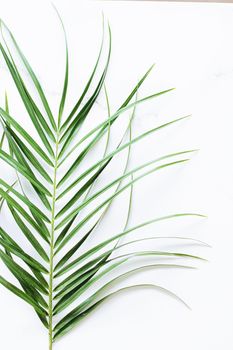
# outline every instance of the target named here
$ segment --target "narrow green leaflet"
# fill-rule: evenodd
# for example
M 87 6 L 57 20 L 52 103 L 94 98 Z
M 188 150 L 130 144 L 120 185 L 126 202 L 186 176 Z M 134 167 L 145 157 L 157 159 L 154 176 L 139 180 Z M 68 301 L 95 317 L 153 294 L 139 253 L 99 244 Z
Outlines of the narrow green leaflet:
M 110 272 L 114 269 L 127 262 L 133 255 L 133 257 L 142 256 L 165 256 L 181 257 L 185 257 L 195 259 L 200 259 L 199 257 L 187 254 L 176 253 L 172 252 L 154 251 L 147 251 L 143 252 L 139 252 L 128 254 L 123 255 L 118 258 L 124 258 L 117 262 L 112 264 L 101 272 L 100 272 L 95 276 L 80 287 L 79 285 L 66 293 L 57 303 L 54 308 L 54 315 L 55 315 L 63 310 L 76 300 L 77 298 L 83 294 L 85 290 L 86 290 L 91 286 L 97 281 Z
M 71 329 L 70 325 L 74 326 L 82 317 L 82 314 L 90 308 L 95 305 L 93 303 L 103 291 L 115 284 L 117 281 L 122 279 L 136 272 L 139 272 L 148 269 L 174 268 L 183 269 L 192 269 L 195 267 L 185 265 L 175 264 L 151 264 L 149 265 L 144 265 L 137 268 L 131 269 L 125 273 L 121 274 L 107 282 L 88 298 L 76 307 L 58 322 L 54 329 L 55 333 L 55 340 L 59 335 L 64 335 L 67 331 Z M 175 294 L 168 290 L 161 287 L 157 288 L 164 291 L 174 297 L 180 301 L 186 306 L 189 307 L 184 301 Z M 114 292 L 100 299 L 99 302 L 104 301 L 107 297 L 115 294 L 117 292 Z M 143 284 L 142 286 L 147 286 L 147 285 Z M 152 286 L 149 284 L 148 286 Z
M 6 249 L 13 254 L 17 256 L 27 263 L 28 264 L 33 267 L 39 271 L 44 273 L 48 273 L 48 270 L 41 264 L 24 252 L 23 252 L 16 247 L 14 246 L 16 245 L 11 244 L 0 238 L 0 245 Z
M 0 140 L 0 149 L 2 149 L 5 137 L 5 131 L 4 133 L 3 131 L 2 136 Z
M 70 313 L 65 317 L 56 325 L 54 329 L 55 332 L 54 337 L 54 341 L 63 336 L 75 327 L 81 320 L 87 316 L 99 306 L 110 298 L 122 292 L 138 288 L 152 288 L 158 291 L 160 291 L 176 299 L 187 307 L 189 307 L 182 299 L 175 294 L 169 290 L 163 287 L 153 284 L 144 284 L 133 285 L 121 288 L 115 291 L 108 294 L 100 299 L 96 303 L 92 303 L 98 294 L 96 293 L 86 300 Z M 175 265 L 168 264 L 167 266 L 162 266 L 170 268 L 175 267 L 186 268 L 190 268 L 190 267 Z M 143 266 L 142 268 L 147 268 L 147 266 Z M 154 265 L 149 265 L 150 267 Z M 88 305 L 92 305 L 88 307 Z
M 46 234 L 31 217 L 18 202 L 17 202 L 6 192 L 1 189 L 0 190 L 0 196 L 5 199 L 7 203 L 17 210 L 27 221 L 47 242 L 48 240 L 48 238 Z
M 73 229 L 63 240 L 58 247 L 56 251 L 56 253 L 61 250 L 61 248 L 67 244 L 67 243 L 84 225 L 87 222 L 99 211 L 114 198 L 116 197 L 124 191 L 133 184 L 148 175 L 155 172 L 165 168 L 168 167 L 188 161 L 188 159 L 183 159 L 178 161 L 165 164 L 156 167 L 150 170 L 135 178 L 126 185 L 121 188 L 115 193 L 110 196 L 99 205 L 81 221 Z
M 65 262 L 69 260 L 72 256 L 82 245 L 90 235 L 98 226 L 101 222 L 105 216 L 111 205 L 112 201 L 110 201 L 104 211 L 97 220 L 91 228 L 77 244 L 62 258 L 56 266 L 55 265 L 54 271 L 56 271 L 58 267 L 61 267 Z M 70 221 L 65 227 L 62 231 L 55 243 L 55 246 L 64 238 L 74 221 L 77 218 L 78 212 Z M 83 202 L 87 200 L 94 186 L 96 178 L 94 176 L 93 181 L 90 181 L 90 186 L 83 200 Z M 108 149 L 110 138 L 110 125 L 109 125 L 103 157 L 105 157 L 106 154 Z M 110 116 L 110 106 L 106 86 L 105 87 L 105 93 L 108 115 L 109 118 Z M 130 152 L 130 148 L 129 148 L 125 167 L 123 173 L 125 173 L 128 167 L 129 158 Z M 134 116 L 134 112 L 130 119 L 129 128 L 130 128 L 132 120 Z M 121 142 L 122 142 L 128 130 L 128 126 L 123 136 Z M 121 182 L 119 182 L 117 188 L 116 186 L 115 192 L 116 192 L 121 184 Z M 102 171 L 103 170 L 101 166 L 98 171 L 100 175 Z M 129 210 L 130 212 L 131 200 L 131 194 L 130 196 L 130 201 Z M 82 188 L 86 187 L 84 185 Z M 82 191 L 82 189 L 79 190 Z M 128 215 L 129 217 L 129 212 Z
M 24 156 L 23 153 L 18 146 L 15 141 L 7 131 L 7 138 L 10 151 L 12 157 L 14 157 L 24 169 L 26 169 L 30 177 L 37 181 L 37 177 L 33 172 L 27 161 Z M 46 195 L 42 192 L 31 182 L 30 183 L 34 190 L 44 205 L 46 209 L 51 210 L 51 206 L 48 199 Z M 20 177 L 16 169 L 15 168 L 17 178 L 19 182 L 22 192 L 25 197 L 27 197 L 24 190 L 23 189 L 22 183 L 20 179 Z M 32 209 L 30 209 L 37 222 L 41 221 L 41 226 L 44 224 Z
M 107 264 L 107 255 L 105 255 L 95 266 L 89 269 L 84 273 L 74 279 L 73 281 L 68 284 L 54 296 L 54 300 L 60 299 L 69 293 L 75 290 L 81 286 L 82 286 L 100 270 L 103 266 Z M 80 273 L 79 270 L 76 276 Z
M 30 201 L 29 199 L 21 194 L 16 190 L 15 190 L 13 186 L 8 185 L 6 182 L 1 179 L 0 180 L 0 185 L 4 186 L 8 191 L 9 192 L 11 192 L 19 199 L 31 209 L 35 211 L 39 217 L 48 223 L 50 222 L 50 221 L 44 213 L 31 202 Z
M 111 52 L 111 31 L 109 27 L 109 48 L 107 60 L 106 64 L 100 79 L 94 92 L 87 102 L 68 127 L 63 134 L 60 140 L 61 143 L 64 140 L 66 140 L 59 154 L 58 158 L 60 158 L 65 151 L 69 145 L 80 125 L 83 123 L 91 109 L 96 101 L 97 97 L 98 97 L 104 82 L 107 72 L 109 64 Z
M 21 127 L 19 123 L 12 117 L 1 108 L 0 109 L 0 114 L 3 119 L 12 126 L 13 126 L 18 133 L 24 138 L 43 160 L 51 166 L 53 166 L 53 163 L 48 156 L 34 140 L 28 133 L 25 129 Z
M 61 120 L 63 114 L 64 108 L 65 103 L 66 99 L 68 85 L 69 71 L 69 62 L 68 45 L 66 31 L 61 17 L 55 6 L 53 6 L 56 12 L 61 24 L 63 31 L 65 42 L 65 54 L 66 58 L 65 73 L 64 79 L 63 88 L 61 99 L 59 107 L 58 122 L 58 128 L 60 128 Z
M 35 249 L 40 256 L 47 262 L 49 262 L 49 259 L 47 254 L 42 246 L 29 229 L 14 209 L 10 206 L 10 209 L 15 221 L 23 234 Z
M 80 256 L 72 262 L 58 272 L 55 276 L 56 277 L 57 277 L 66 272 L 78 264 L 84 261 L 91 256 L 108 245 L 109 244 L 119 239 L 120 238 L 125 236 L 136 230 L 152 224 L 158 222 L 168 220 L 175 218 L 190 216 L 204 217 L 203 215 L 194 213 L 177 213 L 179 214 L 174 214 L 161 217 L 150 220 L 142 223 L 123 231 L 123 232 L 116 235 L 106 240 L 87 251 Z
M 173 239 L 180 240 L 189 241 L 202 246 L 209 247 L 205 242 L 191 238 L 173 236 L 167 237 L 153 236 L 155 237 L 151 237 L 134 240 L 121 244 L 116 245 L 111 249 L 99 255 L 98 257 L 91 260 L 80 268 L 78 268 L 75 272 L 70 275 L 57 285 L 54 291 L 61 291 L 55 295 L 55 299 L 63 295 L 74 287 L 81 284 L 86 278 L 86 274 L 90 274 L 93 271 L 98 271 L 102 267 L 110 262 L 111 262 L 123 256 L 115 256 L 114 258 L 110 258 L 111 254 L 117 250 L 121 249 L 123 247 L 134 244 L 139 242 L 155 240 L 160 240 L 167 239 L 171 240 Z M 58 263 L 55 268 L 55 272 L 60 266 Z M 134 256 L 132 253 L 131 257 L 133 258 Z M 136 255 L 139 256 L 141 255 Z
M 48 116 L 52 126 L 53 126 L 54 130 L 56 130 L 56 124 L 50 108 L 47 100 L 45 96 L 44 92 L 38 79 L 35 74 L 35 73 L 24 55 L 18 45 L 15 39 L 15 38 L 9 29 L 3 21 L 1 19 L 1 24 L 6 28 L 19 55 L 33 82 L 37 90 L 43 104 Z
M 106 167 L 113 158 L 116 155 L 125 149 L 130 147 L 130 146 L 155 132 L 159 131 L 160 129 L 164 128 L 189 117 L 190 116 L 186 116 L 171 121 L 167 123 L 163 124 L 148 131 L 129 141 L 122 145 L 119 144 L 117 148 L 115 150 L 108 154 L 86 170 L 70 185 L 58 196 L 58 199 L 62 198 L 68 192 L 95 169 L 103 164 L 103 170 L 105 166 Z M 74 162 L 70 169 L 69 173 L 66 174 L 60 181 L 58 185 L 58 187 L 62 185 L 62 183 L 68 179 L 68 178 L 73 172 L 78 164 L 80 164 L 80 160 L 81 156 L 77 158 L 78 160 L 79 158 L 78 163 Z
M 84 235 L 85 239 L 81 241 L 84 242 L 99 224 L 102 221 L 110 207 L 113 200 L 110 200 L 110 201 L 104 211 L 97 220 L 85 236 Z M 76 214 L 65 227 L 59 235 L 56 241 L 55 242 L 55 248 L 61 242 L 68 232 L 74 221 L 77 217 L 78 214 Z M 127 134 L 127 133 L 131 126 L 132 121 L 134 117 L 134 115 L 135 109 L 134 109 L 128 125 L 119 144 L 119 146 L 120 146 L 124 139 Z M 105 148 L 104 151 L 103 158 L 105 158 L 108 148 L 110 137 L 110 123 L 108 126 L 108 130 Z M 80 245 L 76 244 L 72 250 L 72 254 L 71 255 L 69 251 L 63 259 L 63 264 L 68 259 L 76 252 Z M 108 113 L 108 118 L 111 115 L 109 101 L 107 91 L 105 85 L 105 94 Z M 90 186 L 85 196 L 83 202 L 87 199 L 94 184 L 96 179 L 95 180 L 95 176 L 91 178 L 94 180 L 91 184 L 91 180 L 90 182 Z M 123 174 L 125 173 L 128 167 L 129 158 L 130 152 L 130 146 L 128 149 L 128 153 L 126 162 Z M 98 167 L 100 168 L 96 171 L 100 176 L 101 172 L 105 169 L 106 163 L 103 167 Z M 76 201 L 79 197 L 79 195 L 85 187 L 85 183 L 80 190 L 76 195 Z M 121 182 L 119 182 L 115 190 L 115 192 L 120 188 Z M 57 200 L 60 199 L 58 195 Z M 58 265 L 58 263 L 55 268 L 56 269 Z M 89 185 L 89 181 L 87 181 L 88 183 Z
M 9 149 L 11 157 L 15 157 L 15 158 L 23 168 L 25 168 L 30 176 L 32 178 L 36 181 L 38 180 L 37 179 L 29 165 L 26 160 L 23 154 L 23 151 L 19 147 L 11 135 L 5 127 L 8 143 Z M 52 210 L 49 202 L 45 194 L 42 192 L 31 182 L 31 184 L 37 194 L 42 202 L 48 210 Z M 20 178 L 18 173 L 16 169 L 15 169 L 18 180 L 23 193 L 25 197 L 26 197 L 25 193 L 21 184 Z M 34 216 L 37 222 L 40 220 L 32 210 L 33 217 Z M 43 225 L 43 221 L 41 221 L 41 226 Z
M 126 261 L 128 259 L 123 259 L 108 267 L 103 271 L 83 285 L 80 289 L 78 286 L 75 290 L 70 292 L 58 301 L 55 305 L 53 309 L 53 315 L 55 315 L 59 313 L 67 307 L 72 303 L 80 296 L 84 293 L 84 291 L 88 289 L 93 283 L 97 281 L 106 274 L 118 267 Z
M 16 74 L 17 74 L 21 87 L 24 91 L 24 100 L 26 99 L 25 103 L 28 104 L 28 99 L 29 101 L 29 105 L 31 104 L 32 109 L 31 109 L 27 111 L 33 114 L 31 114 L 33 121 L 35 118 L 36 117 L 43 128 L 45 132 L 50 138 L 55 143 L 55 139 L 53 134 L 50 128 L 42 114 L 38 107 L 35 103 L 29 92 L 26 87 L 18 70 L 8 46 L 4 37 L 3 38 L 4 42 L 7 48 L 13 66 Z M 50 152 L 52 151 L 50 145 L 45 137 L 43 135 L 43 138 Z M 5 111 L 9 114 L 8 104 L 7 95 L 6 96 Z M 40 128 L 40 127 L 36 121 L 36 128 Z
M 115 261 L 123 258 L 127 258 L 123 261 L 127 263 L 130 259 L 138 257 L 172 257 L 187 258 L 203 260 L 200 257 L 187 254 L 176 253 L 161 251 L 140 251 L 132 253 L 123 254 L 111 259 L 104 259 L 102 254 L 102 260 L 95 266 L 79 276 L 75 280 L 71 282 L 63 288 L 60 292 L 55 295 L 54 299 L 60 299 L 64 300 L 68 297 L 73 294 L 82 287 L 85 282 L 103 267 Z M 108 253 L 108 257 L 109 256 L 114 250 L 113 250 Z
M 9 155 L 5 152 L 1 150 L 0 151 L 0 158 L 10 165 L 12 167 L 19 172 L 28 180 L 32 183 L 43 193 L 49 196 L 51 196 L 51 193 L 37 180 L 30 175 L 25 168 L 21 165 Z
M 124 111 L 125 109 L 129 109 L 129 106 L 131 106 L 131 108 L 135 106 L 140 102 L 141 102 L 146 99 L 142 99 L 144 100 L 138 100 L 130 105 L 120 110 L 115 114 L 114 114 L 108 118 L 107 122 L 104 123 L 104 127 L 93 139 L 86 148 L 85 148 L 74 162 L 70 168 L 59 182 L 58 185 L 59 188 L 70 176 L 84 158 L 88 153 L 93 146 L 97 143 L 104 134 L 105 132 L 105 127 L 110 124 L 111 126 L 114 121 L 115 121 L 117 117 L 120 113 L 120 111 Z M 169 91 L 164 91 L 154 95 L 154 97 L 162 94 L 167 92 Z
M 21 279 L 19 275 L 12 270 L 12 269 L 7 263 L 7 266 L 10 271 L 13 275 L 19 282 L 26 294 L 33 298 L 33 299 L 38 305 L 39 308 L 40 306 L 40 305 L 45 308 L 49 307 L 48 306 L 41 294 L 34 288 L 26 283 L 25 282 L 23 279 Z M 47 328 L 47 322 L 46 317 L 45 315 L 41 315 L 38 311 L 35 310 L 39 318 L 46 328 Z M 6 241 L 11 242 L 12 242 L 12 240 L 4 231 Z M 5 250 L 7 255 L 13 260 L 13 258 L 9 251 Z M 18 249 L 20 250 L 20 248 L 18 245 Z M 31 268 L 33 272 L 33 268 L 31 266 Z M 35 274 L 39 274 L 37 271 Z
M 1 195 L 0 198 L 0 213 L 2 208 L 4 201 L 4 199 Z M 10 186 L 13 187 L 16 185 L 17 181 L 16 181 Z M 8 193 L 11 191 L 7 190 L 6 192 Z
M 67 216 L 61 221 L 57 227 L 57 229 L 61 227 L 66 223 L 75 215 L 92 201 L 109 189 L 124 179 L 143 169 L 160 161 L 163 160 L 180 155 L 183 155 L 194 151 L 192 150 L 188 150 L 190 151 L 184 151 L 166 155 L 155 159 L 142 165 L 135 168 L 122 175 L 102 188 L 86 200 L 80 205 L 70 212 L 68 216 Z M 77 200 L 77 193 L 59 212 L 56 217 L 57 218 L 58 218 L 66 212 Z M 130 183 L 134 183 L 134 180 L 131 180 Z
M 58 213 L 56 216 L 56 220 L 57 219 L 62 215 L 70 208 L 72 207 L 72 205 L 76 203 L 81 197 L 91 186 L 95 181 L 95 180 L 99 178 L 100 174 L 102 173 L 105 168 L 105 164 L 104 166 L 100 167 L 93 176 L 90 177 L 90 178 L 78 191 L 69 201 Z M 58 196 L 60 198 L 56 198 L 58 199 L 62 198 Z
M 101 221 L 105 216 L 111 205 L 113 200 L 109 202 L 107 207 L 95 224 L 83 238 L 75 245 L 73 249 L 69 250 L 67 254 L 58 262 L 54 269 L 55 271 L 63 266 L 71 257 L 85 241 L 89 236 L 92 231 Z M 84 280 L 86 281 L 96 274 L 99 270 L 107 261 L 111 254 L 114 249 L 113 248 L 110 252 L 104 253 L 100 259 L 93 259 L 96 261 L 92 263 L 90 262 L 83 266 L 80 270 L 84 271 L 88 270 L 92 273 L 89 273 L 87 279 L 84 272 Z M 132 206 L 132 196 L 133 184 L 130 188 L 129 203 L 128 210 L 125 223 L 124 230 L 126 230 L 129 222 Z M 126 133 L 129 128 L 129 138 L 131 142 L 132 136 L 132 123 L 135 116 L 135 111 L 136 107 L 134 107 L 132 114 L 130 117 L 129 125 L 126 130 L 124 134 L 121 142 L 122 142 Z M 128 168 L 130 158 L 131 148 L 129 146 L 126 162 L 124 169 L 123 174 L 125 174 Z M 109 100 L 106 87 L 105 85 L 105 92 L 108 114 L 109 118 L 111 114 Z M 74 285 L 80 284 L 80 280 L 79 276 L 75 275 L 75 281 L 71 282 L 67 288 L 71 287 L 71 289 Z M 109 126 L 107 140 L 105 148 L 104 155 L 106 155 L 108 147 L 110 136 L 110 124 Z M 121 180 L 116 187 L 115 192 L 117 192 L 121 185 Z M 55 298 L 59 297 L 59 296 L 64 294 L 64 290 L 57 294 L 56 294 Z M 54 289 L 56 290 L 60 288 L 63 283 L 61 283 Z M 97 261 L 97 264 L 94 268 L 88 269 L 93 266 Z M 88 192 L 84 199 L 84 202 L 87 198 L 89 193 Z M 114 248 L 116 249 L 119 241 L 118 241 Z M 82 272 L 81 274 L 79 270 L 79 273 L 82 277 Z M 130 179 L 133 179 L 132 175 Z M 83 278 L 80 279 L 83 280 Z M 64 280 L 67 281 L 67 279 Z
M 51 178 L 48 174 L 44 169 L 44 168 L 40 163 L 29 149 L 16 134 L 12 129 L 8 128 L 7 129 L 9 133 L 13 138 L 21 150 L 23 154 L 24 154 L 34 167 L 43 177 L 49 184 L 53 184 L 53 182 Z
M 151 71 L 153 69 L 154 65 L 152 65 L 140 80 L 131 92 L 127 98 L 124 102 L 119 109 L 120 110 L 125 107 L 127 106 L 127 105 L 136 93 L 147 77 Z M 84 141 L 89 137 L 96 131 L 97 131 L 101 128 L 105 129 L 109 123 L 104 122 L 104 123 L 99 124 L 98 127 L 93 130 L 89 133 L 74 146 L 68 153 L 64 160 L 71 154 L 72 154 L 75 149 Z M 95 71 L 97 67 L 101 53 L 103 44 L 103 38 L 102 41 L 100 52 L 99 55 L 95 68 L 93 72 L 93 76 L 95 73 Z M 61 157 L 64 152 L 62 152 L 59 154 L 59 158 L 61 158 Z M 88 83 L 90 82 L 93 77 L 92 75 Z M 108 118 L 112 117 L 109 114 Z
M 69 152 L 64 158 L 62 162 L 66 160 L 68 156 L 72 154 L 75 149 L 80 145 L 87 139 L 99 130 L 100 130 L 96 137 L 95 138 L 95 143 L 104 135 L 106 127 L 110 124 L 111 125 L 112 125 L 119 115 L 139 104 L 143 103 L 154 98 L 158 97 L 171 91 L 175 89 L 172 88 L 167 90 L 161 91 L 159 92 L 138 100 L 120 109 L 112 115 L 109 118 L 98 125 L 85 135 Z
M 39 122 L 38 121 L 37 117 L 31 103 L 29 101 L 28 95 L 29 95 L 24 84 L 20 76 L 18 71 L 14 66 L 14 62 L 12 63 L 3 47 L 0 42 L 0 49 L 4 58 L 5 61 L 8 67 L 15 84 L 23 102 L 26 109 L 31 119 L 33 124 L 39 135 L 44 145 L 47 149 L 51 156 L 54 157 L 54 154 L 51 146 L 47 139 L 41 126 Z
M 3 262 L 11 267 L 13 271 L 23 279 L 25 283 L 27 283 L 35 288 L 41 292 L 46 295 L 48 295 L 48 292 L 46 288 L 36 279 L 18 264 L 8 257 L 8 255 L 1 250 L 0 251 L 0 257 Z
M 25 260 L 26 263 L 30 268 L 34 275 L 41 284 L 42 284 L 47 290 L 48 286 L 47 282 L 41 272 L 34 268 L 31 264 L 26 261 Z M 24 251 L 24 250 L 20 248 L 20 246 L 8 235 L 6 231 L 1 228 L 0 229 L 0 234 L 1 236 L 4 240 L 12 245 L 17 248 L 17 250 L 21 252 L 23 255 Z M 23 282 L 25 288 L 26 285 L 25 282 L 20 277 L 14 270 L 13 271 L 10 265 L 6 263 L 6 264 L 9 269 L 13 274 L 19 281 L 21 284 L 21 286 Z M 6 248 L 5 250 L 6 254 L 13 260 L 12 256 L 10 253 Z M 33 289 L 31 285 L 27 285 L 27 289 L 28 287 L 31 291 Z M 35 288 L 34 291 L 36 291 Z
M 99 64 L 100 59 L 103 47 L 104 37 L 104 17 L 103 19 L 103 28 L 102 39 L 100 48 L 96 62 L 94 68 L 80 97 L 70 113 L 61 127 L 60 129 L 61 133 L 67 126 L 72 119 L 75 114 L 80 106 L 89 89 L 94 77 L 96 73 L 97 68 Z
M 34 299 L 27 294 L 22 291 L 11 283 L 9 282 L 1 276 L 0 277 L 0 282 L 4 287 L 8 289 L 13 293 L 25 301 L 29 304 L 33 306 L 33 307 L 39 314 L 43 316 L 47 315 L 47 312 L 34 301 Z

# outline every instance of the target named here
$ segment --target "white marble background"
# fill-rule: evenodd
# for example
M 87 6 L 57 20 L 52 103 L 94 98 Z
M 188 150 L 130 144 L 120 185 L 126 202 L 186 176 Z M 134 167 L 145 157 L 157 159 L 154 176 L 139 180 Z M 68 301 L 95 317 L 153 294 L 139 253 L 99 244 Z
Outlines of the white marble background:
M 140 164 L 166 152 L 194 148 L 201 149 L 187 164 L 151 176 L 135 187 L 130 226 L 156 216 L 182 211 L 193 211 L 209 215 L 207 219 L 186 219 L 153 226 L 141 231 L 140 235 L 185 235 L 203 240 L 211 245 L 211 249 L 185 245 L 174 246 L 175 242 L 163 243 L 162 247 L 198 254 L 208 259 L 208 263 L 198 264 L 199 269 L 194 271 L 149 271 L 130 278 L 129 282 L 153 282 L 170 289 L 184 299 L 191 306 L 192 312 L 175 300 L 161 293 L 150 290 L 140 290 L 122 295 L 106 303 L 61 341 L 57 343 L 55 349 L 84 350 L 150 349 L 157 350 L 232 350 L 233 338 L 233 151 L 233 5 L 229 4 L 127 2 L 115 1 L 84 2 L 56 0 L 55 4 L 62 15 L 67 31 L 71 54 L 71 81 L 67 111 L 81 90 L 95 59 L 101 35 L 101 10 L 111 24 L 113 39 L 112 59 L 107 81 L 112 110 L 116 109 L 129 91 L 151 64 L 155 62 L 156 66 L 140 92 L 140 97 L 171 87 L 176 87 L 175 91 L 138 108 L 133 129 L 134 134 L 138 134 L 160 123 L 191 113 L 193 117 L 143 141 L 132 149 L 131 165 Z M 0 1 L 0 15 L 12 29 L 46 89 L 55 108 L 60 93 L 64 60 L 62 33 L 52 7 L 48 1 Z M 0 287 L 0 347 L 6 350 L 21 349 L 47 350 L 47 336 L 31 309 L 8 292 Z M 127 196 L 122 196 L 113 206 L 99 233 L 102 236 L 116 233 L 123 227 Z M 12 113 L 26 125 L 26 118 L 5 67 L 0 63 L 0 96 L 2 103 L 5 89 L 9 91 L 10 106 Z M 103 94 L 101 95 L 94 113 L 102 118 L 107 117 Z M 1 177 L 9 176 L 1 162 Z M 115 131 L 115 138 L 119 134 L 124 118 Z M 14 232 L 14 226 L 7 222 L 8 228 Z M 1 272 L 7 273 L 1 264 Z

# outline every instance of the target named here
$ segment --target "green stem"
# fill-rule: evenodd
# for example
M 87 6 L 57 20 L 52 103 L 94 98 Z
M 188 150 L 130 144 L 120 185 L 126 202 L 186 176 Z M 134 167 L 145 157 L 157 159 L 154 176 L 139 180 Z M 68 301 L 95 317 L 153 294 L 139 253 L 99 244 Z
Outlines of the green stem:
M 53 192 L 52 199 L 52 205 L 51 226 L 51 230 L 50 251 L 50 261 L 49 282 L 49 311 L 48 309 L 49 314 L 49 318 L 48 322 L 49 324 L 49 350 L 52 350 L 53 346 L 53 267 L 54 261 L 53 263 L 54 255 L 54 242 L 55 220 L 55 210 L 56 196 L 57 178 L 58 156 L 59 134 L 57 132 L 56 145 L 55 153 L 54 170 Z

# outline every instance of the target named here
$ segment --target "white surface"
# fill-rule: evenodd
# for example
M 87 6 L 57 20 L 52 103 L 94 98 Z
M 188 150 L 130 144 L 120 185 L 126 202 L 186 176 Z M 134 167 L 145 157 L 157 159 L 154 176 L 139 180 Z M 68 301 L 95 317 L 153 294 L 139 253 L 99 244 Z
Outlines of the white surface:
M 100 2 L 54 1 L 64 20 L 67 30 L 71 54 L 71 78 L 69 106 L 71 107 L 93 65 L 99 45 L 101 29 L 101 9 L 110 22 L 113 36 L 113 50 L 107 85 L 113 111 L 120 104 L 133 86 L 151 64 L 155 61 L 156 67 L 140 91 L 140 97 L 166 88 L 177 87 L 174 92 L 143 105 L 138 110 L 133 128 L 135 135 L 171 119 L 191 113 L 193 117 L 141 142 L 132 149 L 133 156 L 132 164 L 139 164 L 166 152 L 200 147 L 200 152 L 187 164 L 152 175 L 135 187 L 133 209 L 130 226 L 153 217 L 181 211 L 192 211 L 208 214 L 208 220 L 196 219 L 182 219 L 150 227 L 140 231 L 140 235 L 148 236 L 157 234 L 182 235 L 201 239 L 212 245 L 212 249 L 188 246 L 174 246 L 174 241 L 161 246 L 198 254 L 209 259 L 209 263 L 198 264 L 200 268 L 195 271 L 149 271 L 130 278 L 129 282 L 153 282 L 169 288 L 183 298 L 192 307 L 191 312 L 175 300 L 161 293 L 150 290 L 138 290 L 115 298 L 103 305 L 67 336 L 57 343 L 55 349 L 105 350 L 109 349 L 210 350 L 233 350 L 233 300 L 232 270 L 233 262 L 232 246 L 233 228 L 232 216 L 233 208 L 232 126 L 233 106 L 232 100 L 233 88 L 233 5 L 168 3 Z M 64 56 L 62 36 L 58 21 L 48 1 L 0 1 L 1 16 L 12 29 L 46 89 L 54 106 L 58 99 L 63 75 Z M 47 336 L 30 307 L 1 287 L 0 308 L 1 348 L 8 350 L 19 349 L 47 350 Z M 126 197 L 121 197 L 113 206 L 108 216 L 109 221 L 98 234 L 117 233 L 123 226 Z M 24 114 L 18 115 L 22 108 L 18 102 L 11 102 L 16 96 L 6 70 L 1 63 L 0 89 L 2 98 L 6 87 L 9 91 L 11 111 L 20 119 L 26 118 Z M 102 95 L 96 110 L 104 113 L 104 99 Z

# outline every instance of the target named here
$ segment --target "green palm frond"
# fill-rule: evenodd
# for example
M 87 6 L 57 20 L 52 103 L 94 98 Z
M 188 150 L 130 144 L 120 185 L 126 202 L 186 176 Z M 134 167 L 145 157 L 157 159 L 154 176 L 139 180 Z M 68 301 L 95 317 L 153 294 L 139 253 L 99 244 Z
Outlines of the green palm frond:
M 173 294 L 162 287 L 148 283 L 121 288 L 115 291 L 107 292 L 114 284 L 132 274 L 145 269 L 174 268 L 193 268 L 184 264 L 154 263 L 157 258 L 170 258 L 202 260 L 200 257 L 186 253 L 155 250 L 145 250 L 122 253 L 121 248 L 133 246 L 137 243 L 172 238 L 155 236 L 121 242 L 123 238 L 131 235 L 134 231 L 144 228 L 157 222 L 190 216 L 203 217 L 195 213 L 177 213 L 153 218 L 130 228 L 129 224 L 132 210 L 134 184 L 152 174 L 188 161 L 187 156 L 196 150 L 182 150 L 178 152 L 160 155 L 150 161 L 133 168 L 128 167 L 133 145 L 142 141 L 150 135 L 181 121 L 189 116 L 184 116 L 156 126 L 134 138 L 132 128 L 137 106 L 167 93 L 173 89 L 164 90 L 142 98 L 138 98 L 138 91 L 152 70 L 153 66 L 149 68 L 116 111 L 111 111 L 105 80 L 110 62 L 112 41 L 110 26 L 105 26 L 103 18 L 103 33 L 97 58 L 93 69 L 81 95 L 77 100 L 69 113 L 65 116 L 69 77 L 69 56 L 67 38 L 63 22 L 58 14 L 64 32 L 66 61 L 64 79 L 58 109 L 58 116 L 55 117 L 45 93 L 34 71 L 8 27 L 1 21 L 2 39 L 0 43 L 1 54 L 36 134 L 39 142 L 17 120 L 17 116 L 10 110 L 7 94 L 5 94 L 5 106 L 0 108 L 0 120 L 2 131 L 0 142 L 0 159 L 13 169 L 17 180 L 12 184 L 0 178 L 0 210 L 4 204 L 21 234 L 33 248 L 33 253 L 26 252 L 17 242 L 17 236 L 3 228 L 4 217 L 2 212 L 0 231 L 0 259 L 15 279 L 15 283 L 7 281 L 6 277 L 0 276 L 0 284 L 31 305 L 43 324 L 48 329 L 50 350 L 54 340 L 64 335 L 105 300 L 126 290 L 149 287 Z M 121 233 L 109 233 L 109 237 L 93 247 L 86 248 L 91 238 L 104 218 L 115 198 L 129 189 L 129 199 L 125 225 Z M 103 90 L 105 96 L 107 111 L 107 118 L 80 137 L 80 131 Z M 127 154 L 122 173 L 96 190 L 95 185 L 106 170 L 111 171 L 112 160 L 122 154 L 125 149 Z M 109 150 L 112 126 L 127 111 L 131 111 L 128 124 L 118 144 L 113 150 Z M 97 160 L 84 170 L 80 172 L 80 164 L 90 157 L 91 152 L 101 140 L 105 140 L 104 151 Z M 37 95 L 38 104 L 28 88 L 18 67 L 14 56 L 15 54 L 23 66 Z M 78 298 L 105 276 L 109 278 L 97 291 L 80 303 Z M 121 273 L 111 278 L 113 272 L 135 258 L 139 259 L 141 266 Z M 201 245 L 205 243 L 194 239 L 174 236 L 178 240 L 189 240 Z M 150 257 L 154 262 L 149 265 L 144 265 L 142 257 Z M 96 199 L 99 203 L 93 208 L 88 210 Z M 101 59 L 106 60 L 101 72 Z M 69 313 L 66 308 L 76 303 Z M 107 44 L 106 58 L 103 50 Z M 60 317 L 62 310 L 66 314 Z M 13 45 L 14 54 L 10 50 Z

